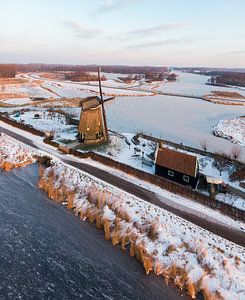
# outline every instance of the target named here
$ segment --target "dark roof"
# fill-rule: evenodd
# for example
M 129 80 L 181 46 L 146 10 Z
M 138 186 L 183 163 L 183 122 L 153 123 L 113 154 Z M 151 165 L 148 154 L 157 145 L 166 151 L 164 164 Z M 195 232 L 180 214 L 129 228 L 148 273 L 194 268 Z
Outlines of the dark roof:
M 197 157 L 192 155 L 181 152 L 167 148 L 163 147 L 165 148 L 159 148 L 158 151 L 157 155 L 156 164 L 163 167 L 182 173 L 191 176 L 196 177 L 197 167 Z
M 96 96 L 92 96 L 82 99 L 81 100 L 79 103 L 79 106 L 82 107 L 83 110 L 86 110 L 97 107 L 101 102 L 100 98 Z

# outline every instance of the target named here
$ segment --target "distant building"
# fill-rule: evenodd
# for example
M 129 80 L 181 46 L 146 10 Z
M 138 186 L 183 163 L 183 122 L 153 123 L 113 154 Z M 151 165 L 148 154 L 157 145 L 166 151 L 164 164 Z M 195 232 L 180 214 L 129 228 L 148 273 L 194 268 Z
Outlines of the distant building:
M 163 148 L 159 148 L 157 153 L 156 160 L 156 174 L 163 177 L 176 182 L 183 185 L 189 186 L 195 189 L 197 185 L 199 177 L 198 172 L 198 161 L 196 156 L 188 154 L 164 147 Z
M 85 144 L 96 144 L 106 142 L 108 141 L 108 135 L 106 121 L 105 113 L 103 107 L 102 102 L 100 98 L 95 96 L 93 96 L 81 100 L 80 103 L 81 111 L 79 124 L 78 129 L 78 137 L 81 142 Z

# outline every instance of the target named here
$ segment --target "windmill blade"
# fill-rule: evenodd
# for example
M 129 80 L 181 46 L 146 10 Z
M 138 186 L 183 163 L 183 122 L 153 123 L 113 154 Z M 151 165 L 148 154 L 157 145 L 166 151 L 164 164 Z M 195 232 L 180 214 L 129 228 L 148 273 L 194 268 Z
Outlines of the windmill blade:
M 103 96 L 101 82 L 100 72 L 100 68 L 98 65 L 98 77 L 99 85 L 100 97 L 100 101 L 102 104 L 103 100 Z
M 104 105 L 103 96 L 101 83 L 100 72 L 100 68 L 98 65 L 98 77 L 99 81 L 100 97 L 100 101 L 102 108 L 103 119 L 104 123 L 105 131 L 104 130 L 105 134 L 105 140 L 108 141 L 108 130 L 106 116 Z

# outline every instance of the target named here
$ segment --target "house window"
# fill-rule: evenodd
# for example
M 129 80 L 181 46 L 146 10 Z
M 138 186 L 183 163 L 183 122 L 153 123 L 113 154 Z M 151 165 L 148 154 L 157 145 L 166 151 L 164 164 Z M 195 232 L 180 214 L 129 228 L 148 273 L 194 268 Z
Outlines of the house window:
M 189 182 L 189 176 L 185 175 L 183 175 L 183 181 L 188 182 Z
M 174 177 L 174 172 L 170 170 L 168 170 L 168 176 Z

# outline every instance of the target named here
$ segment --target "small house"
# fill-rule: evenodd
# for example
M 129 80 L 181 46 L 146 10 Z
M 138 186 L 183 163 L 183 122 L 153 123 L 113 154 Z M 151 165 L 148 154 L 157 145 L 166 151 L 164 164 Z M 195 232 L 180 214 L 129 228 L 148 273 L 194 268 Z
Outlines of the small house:
M 163 148 L 159 148 L 157 153 L 156 160 L 155 173 L 160 176 L 183 185 L 189 186 L 195 189 L 197 185 L 199 177 L 198 170 L 198 160 L 196 156 L 175 150 L 164 147 Z

